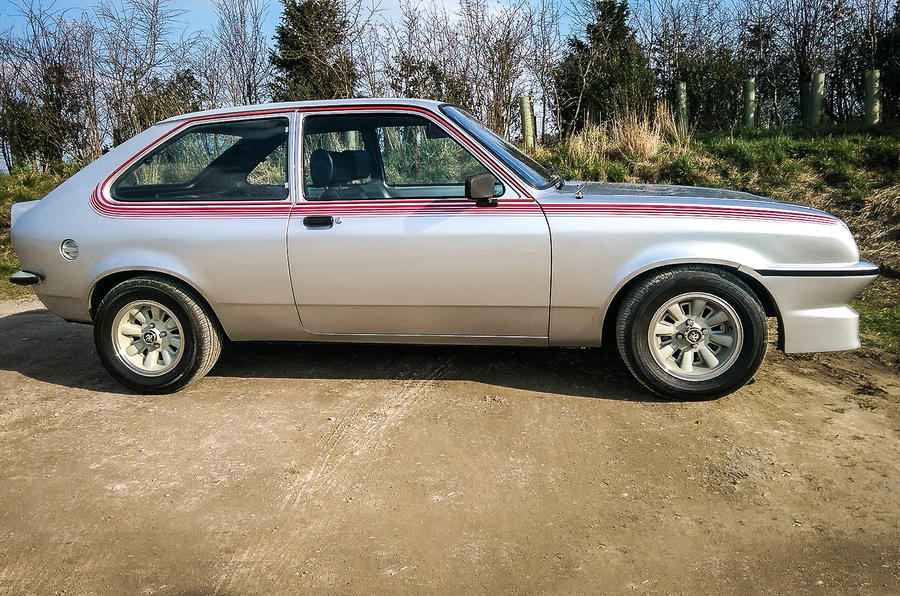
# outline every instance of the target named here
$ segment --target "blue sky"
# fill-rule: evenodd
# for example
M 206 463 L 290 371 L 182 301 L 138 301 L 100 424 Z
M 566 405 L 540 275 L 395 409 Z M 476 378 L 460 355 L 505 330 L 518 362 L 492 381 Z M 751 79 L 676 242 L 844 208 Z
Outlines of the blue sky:
M 179 19 L 188 32 L 200 30 L 210 31 L 215 24 L 216 18 L 212 0 L 170 0 L 169 6 L 184 13 Z M 17 15 L 21 12 L 17 7 L 20 2 L 13 0 L 0 0 L 0 30 L 5 30 L 11 25 L 16 26 L 21 23 L 21 18 Z M 76 15 L 87 7 L 91 7 L 96 3 L 89 0 L 80 2 L 73 0 L 41 0 L 45 7 L 52 7 L 57 10 L 71 11 L 71 14 Z M 278 0 L 270 0 L 269 10 L 265 22 L 265 33 L 271 39 L 279 21 L 282 9 L 282 2 Z M 399 0 L 378 0 L 380 8 L 388 12 L 398 11 Z
M 171 0 L 169 6 L 177 10 L 186 12 L 179 19 L 187 31 L 206 30 L 211 30 L 215 23 L 216 18 L 212 0 Z M 0 29 L 6 30 L 10 25 L 18 25 L 22 20 L 17 14 L 21 11 L 17 8 L 18 2 L 11 0 L 0 0 Z M 54 10 L 65 10 L 75 16 L 91 3 L 68 0 L 58 0 L 54 1 L 45 0 L 41 3 L 46 7 L 52 6 Z M 266 33 L 269 37 L 273 35 L 281 13 L 281 2 L 276 0 L 271 2 L 265 25 Z

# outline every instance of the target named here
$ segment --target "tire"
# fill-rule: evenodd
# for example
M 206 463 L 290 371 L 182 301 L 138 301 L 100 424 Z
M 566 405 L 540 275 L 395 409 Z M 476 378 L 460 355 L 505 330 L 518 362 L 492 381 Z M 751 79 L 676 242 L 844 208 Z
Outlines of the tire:
M 94 319 L 94 334 L 95 344 L 102 363 L 112 376 L 124 385 L 138 392 L 148 394 L 173 393 L 207 374 L 217 361 L 221 352 L 224 336 L 213 313 L 190 289 L 165 277 L 148 275 L 127 280 L 115 286 L 105 295 L 97 308 Z
M 626 295 L 618 313 L 616 336 L 619 351 L 630 372 L 649 390 L 666 399 L 675 400 L 700 400 L 713 399 L 732 393 L 750 381 L 764 359 L 767 345 L 768 331 L 764 309 L 758 298 L 746 284 L 729 272 L 712 267 L 697 266 L 672 268 L 643 280 Z

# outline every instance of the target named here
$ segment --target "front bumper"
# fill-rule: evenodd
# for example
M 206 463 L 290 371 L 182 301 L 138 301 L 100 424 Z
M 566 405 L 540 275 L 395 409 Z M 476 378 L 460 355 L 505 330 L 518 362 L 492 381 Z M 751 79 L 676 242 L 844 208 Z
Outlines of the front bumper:
M 877 265 L 864 261 L 856 264 L 839 269 L 767 270 L 756 271 L 760 280 L 773 297 L 778 307 L 782 323 L 784 352 L 791 353 L 837 351 L 854 349 L 860 346 L 858 313 L 847 304 L 877 278 Z
M 18 271 L 9 277 L 9 282 L 16 285 L 25 286 L 34 285 L 40 283 L 42 279 L 40 275 L 38 274 L 26 271 Z

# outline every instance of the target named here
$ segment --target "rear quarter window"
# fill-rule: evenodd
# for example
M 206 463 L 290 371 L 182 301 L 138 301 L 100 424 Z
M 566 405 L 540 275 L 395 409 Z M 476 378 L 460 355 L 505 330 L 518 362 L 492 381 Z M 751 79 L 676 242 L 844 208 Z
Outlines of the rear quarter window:
M 195 125 L 167 140 L 159 147 L 141 158 L 113 183 L 111 190 L 113 198 L 120 201 L 220 201 L 243 200 L 282 200 L 288 198 L 288 118 L 268 118 Z

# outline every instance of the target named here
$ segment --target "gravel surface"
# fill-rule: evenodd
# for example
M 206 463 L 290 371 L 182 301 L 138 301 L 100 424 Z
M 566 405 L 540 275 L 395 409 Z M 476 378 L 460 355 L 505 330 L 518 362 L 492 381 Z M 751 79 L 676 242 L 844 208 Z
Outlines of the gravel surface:
M 94 351 L 90 327 L 62 322 L 32 300 L 0 302 L 0 593 L 261 593 L 284 592 L 398 593 L 529 592 L 584 593 L 900 593 L 900 377 L 895 357 L 875 350 L 789 359 L 772 349 L 754 383 L 721 400 L 702 403 L 662 403 L 642 390 L 608 350 L 248 344 L 231 345 L 209 377 L 174 396 L 150 397 L 129 394 L 107 376 Z

